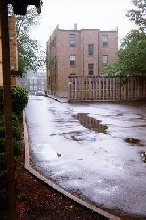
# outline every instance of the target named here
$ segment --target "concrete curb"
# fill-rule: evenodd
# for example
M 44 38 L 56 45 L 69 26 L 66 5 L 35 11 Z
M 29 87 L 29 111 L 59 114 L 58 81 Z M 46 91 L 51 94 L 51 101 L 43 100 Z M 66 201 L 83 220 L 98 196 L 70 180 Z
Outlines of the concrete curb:
M 29 157 L 30 159 L 29 150 L 29 139 L 27 126 L 25 118 L 25 113 L 23 113 L 23 118 L 24 130 L 24 134 L 25 152 L 25 168 L 35 176 L 39 179 L 43 181 L 48 184 L 48 185 L 52 187 L 59 192 L 63 194 L 69 198 L 82 205 L 88 208 L 109 219 L 116 220 L 120 220 L 120 218 L 115 216 L 111 214 L 106 211 L 102 210 L 102 209 L 95 206 L 86 201 L 79 198 L 66 191 L 62 188 L 42 175 L 30 166 L 30 164 Z
M 68 102 L 67 98 L 62 98 L 51 95 L 47 95 L 48 98 L 52 98 L 52 99 L 61 103 L 67 103 Z

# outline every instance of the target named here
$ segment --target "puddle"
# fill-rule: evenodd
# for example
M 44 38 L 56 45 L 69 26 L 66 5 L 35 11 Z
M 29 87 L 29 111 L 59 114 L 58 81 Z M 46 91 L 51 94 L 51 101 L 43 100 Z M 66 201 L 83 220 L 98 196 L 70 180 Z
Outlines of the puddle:
M 89 116 L 88 115 L 87 113 L 78 113 L 77 115 L 73 115 L 73 117 L 79 120 L 82 126 L 98 133 L 102 133 L 107 134 L 107 132 L 108 126 L 106 125 L 101 124 L 101 121 L 100 120 L 96 120 L 96 119 Z
M 125 138 L 124 141 L 132 145 L 136 145 L 143 146 L 141 143 L 141 140 L 140 139 L 132 138 Z

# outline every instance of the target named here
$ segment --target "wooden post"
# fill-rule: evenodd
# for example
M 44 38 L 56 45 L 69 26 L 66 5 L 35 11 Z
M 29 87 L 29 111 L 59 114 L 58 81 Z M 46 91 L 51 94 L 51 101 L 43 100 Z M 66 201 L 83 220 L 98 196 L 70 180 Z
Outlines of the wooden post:
M 0 3 L 0 19 L 1 25 L 2 45 L 2 60 L 3 80 L 3 84 L 4 92 L 3 96 L 4 100 L 4 119 L 5 131 L 6 151 L 7 172 L 7 185 L 9 204 L 9 208 L 8 219 L 15 220 L 16 218 L 16 207 L 15 186 L 15 181 L 14 160 L 13 150 L 12 137 L 12 120 L 11 99 L 11 86 L 10 65 L 10 54 L 9 39 L 8 18 L 8 8 L 7 4 L 5 0 L 1 0 Z

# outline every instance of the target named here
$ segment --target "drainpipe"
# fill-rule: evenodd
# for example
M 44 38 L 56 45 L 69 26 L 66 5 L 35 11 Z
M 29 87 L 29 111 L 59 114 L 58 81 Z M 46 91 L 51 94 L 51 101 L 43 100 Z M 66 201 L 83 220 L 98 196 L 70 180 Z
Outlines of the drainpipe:
M 3 0 L 1 0 L 0 5 L 0 18 L 1 26 L 2 46 L 2 58 L 3 78 L 3 89 L 4 109 L 4 119 L 5 133 L 6 153 L 7 173 L 7 185 L 9 204 L 9 208 L 8 219 L 15 220 L 16 218 L 16 207 L 15 186 L 15 181 L 14 160 L 13 148 L 12 139 L 12 117 L 11 96 L 11 86 L 10 65 L 10 52 L 9 39 L 8 18 L 8 10 L 7 1 Z
M 83 77 L 85 75 L 84 68 L 85 67 L 84 62 L 85 62 L 84 59 L 85 58 L 84 53 L 84 46 L 85 48 L 84 41 L 84 29 L 83 31 Z

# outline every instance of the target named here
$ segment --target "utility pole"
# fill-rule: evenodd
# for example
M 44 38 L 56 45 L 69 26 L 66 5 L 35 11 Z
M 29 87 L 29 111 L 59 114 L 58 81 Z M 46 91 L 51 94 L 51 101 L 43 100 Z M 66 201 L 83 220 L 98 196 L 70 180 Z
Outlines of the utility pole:
M 3 95 L 4 115 L 5 135 L 6 153 L 7 173 L 7 183 L 8 203 L 8 219 L 13 220 L 17 219 L 16 218 L 16 206 L 15 185 L 15 180 L 14 161 L 14 157 L 12 139 L 12 117 L 11 96 L 11 86 L 10 65 L 10 53 L 9 38 L 8 17 L 8 6 L 7 1 L 3 0 L 1 0 L 0 5 L 0 18 L 1 26 L 2 46 L 2 61 L 3 81 Z

